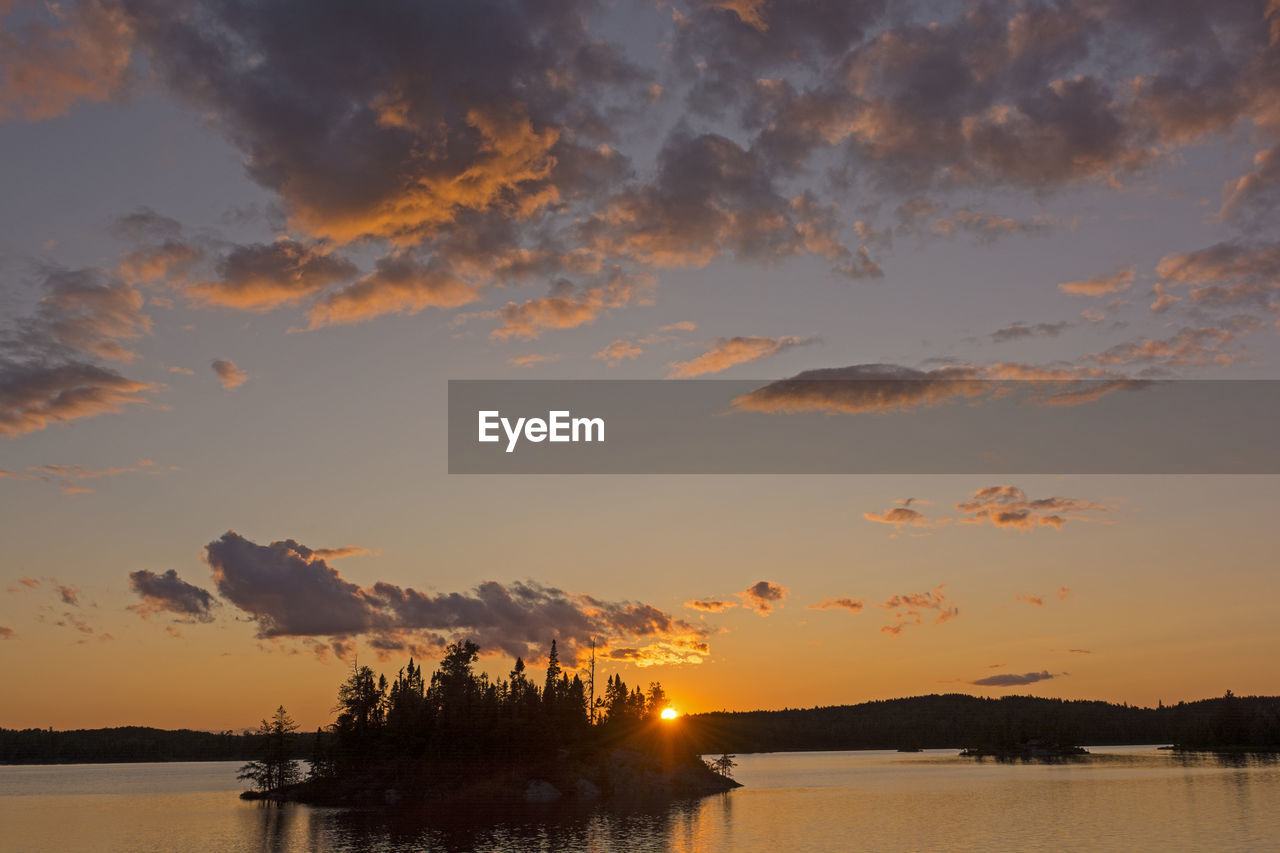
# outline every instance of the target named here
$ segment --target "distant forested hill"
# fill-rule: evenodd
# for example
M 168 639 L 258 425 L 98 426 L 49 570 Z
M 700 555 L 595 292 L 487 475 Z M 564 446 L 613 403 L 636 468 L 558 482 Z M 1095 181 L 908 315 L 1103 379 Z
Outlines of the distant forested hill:
M 167 730 L 133 726 L 127 727 L 58 731 L 39 729 L 0 729 L 0 763 L 19 764 L 93 763 L 187 761 L 245 760 L 258 754 L 258 734 L 217 733 L 191 730 Z M 294 735 L 297 756 L 306 755 L 314 741 L 314 735 Z
M 1280 697 L 1237 697 L 1229 693 L 1223 697 L 1149 709 L 1096 701 L 1049 699 L 1025 696 L 984 698 L 961 694 L 932 695 L 847 705 L 773 711 L 717 712 L 690 716 L 686 722 L 704 753 L 779 751 L 823 749 L 866 749 L 1010 747 L 1034 738 L 1055 743 L 1093 745 L 1137 743 L 1174 744 L 1195 749 L 1250 748 L 1280 750 Z
M 1090 701 L 1013 696 L 995 699 L 959 694 L 932 695 L 847 705 L 773 711 L 717 712 L 687 716 L 682 721 L 699 752 L 709 754 L 797 750 L 1010 747 L 1034 738 L 1055 743 L 1093 745 L 1134 743 L 1173 744 L 1193 749 L 1237 749 L 1280 750 L 1280 697 L 1238 697 L 1229 693 L 1223 697 L 1149 708 Z M 260 753 L 259 735 L 131 727 L 66 731 L 0 729 L 0 763 L 19 764 L 230 760 L 249 760 Z M 315 748 L 316 734 L 297 733 L 290 736 L 294 757 L 309 757 Z

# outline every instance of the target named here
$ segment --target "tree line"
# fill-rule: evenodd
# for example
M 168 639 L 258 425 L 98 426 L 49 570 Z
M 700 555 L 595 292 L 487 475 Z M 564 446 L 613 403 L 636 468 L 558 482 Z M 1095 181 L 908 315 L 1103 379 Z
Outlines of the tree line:
M 1033 739 L 1068 745 L 1171 744 L 1190 749 L 1249 749 L 1270 751 L 1280 749 L 1280 697 L 1237 697 L 1229 691 L 1224 697 L 1148 708 L 1097 701 L 1052 699 L 1026 696 L 984 698 L 961 694 L 932 695 L 848 705 L 772 711 L 716 712 L 691 716 L 686 721 L 690 737 L 704 753 L 781 751 L 819 749 L 1014 748 Z

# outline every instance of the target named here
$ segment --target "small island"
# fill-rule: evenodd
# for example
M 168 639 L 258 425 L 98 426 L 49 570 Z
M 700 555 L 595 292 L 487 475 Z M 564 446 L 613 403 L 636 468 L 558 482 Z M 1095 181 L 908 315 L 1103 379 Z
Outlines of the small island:
M 508 678 L 495 680 L 473 670 L 481 649 L 469 639 L 448 646 L 437 671 L 426 677 L 412 658 L 391 682 L 356 662 L 338 690 L 335 723 L 315 733 L 305 778 L 292 748 L 297 727 L 282 705 L 258 730 L 259 758 L 241 767 L 240 778 L 254 783 L 242 798 L 319 805 L 429 809 L 562 802 L 634 802 L 703 796 L 740 787 L 732 778 L 732 756 L 704 762 L 658 681 L 645 690 L 628 687 L 619 676 L 610 676 L 603 696 L 595 701 L 581 678 L 563 672 L 554 640 L 547 656 L 545 683 L 539 689 L 518 657 Z

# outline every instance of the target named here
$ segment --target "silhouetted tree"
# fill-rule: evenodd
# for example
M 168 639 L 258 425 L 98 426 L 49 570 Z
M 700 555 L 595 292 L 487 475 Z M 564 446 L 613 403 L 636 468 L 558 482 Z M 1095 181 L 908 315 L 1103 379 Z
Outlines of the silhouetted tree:
M 236 778 L 252 781 L 261 792 L 276 791 L 298 781 L 300 775 L 298 765 L 290 756 L 289 734 L 297 730 L 298 725 L 288 714 L 283 706 L 279 706 L 270 721 L 264 719 L 258 731 L 262 744 L 261 757 L 242 766 Z

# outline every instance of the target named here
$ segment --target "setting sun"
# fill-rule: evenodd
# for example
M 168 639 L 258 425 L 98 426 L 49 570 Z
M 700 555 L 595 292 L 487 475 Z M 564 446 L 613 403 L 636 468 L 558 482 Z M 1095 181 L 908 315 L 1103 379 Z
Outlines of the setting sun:
M 678 716 L 678 712 L 673 708 L 668 707 L 662 711 L 660 715 L 663 720 L 673 720 Z

